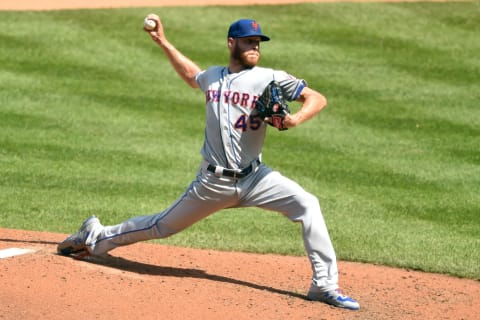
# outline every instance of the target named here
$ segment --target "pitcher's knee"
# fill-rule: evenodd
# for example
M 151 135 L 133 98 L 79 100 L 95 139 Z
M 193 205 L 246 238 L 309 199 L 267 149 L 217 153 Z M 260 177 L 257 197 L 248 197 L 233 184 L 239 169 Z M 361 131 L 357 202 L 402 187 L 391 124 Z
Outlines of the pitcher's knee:
M 317 197 L 309 193 L 304 193 L 301 198 L 300 200 L 301 202 L 301 206 L 305 208 L 305 210 L 309 211 L 310 210 L 319 210 L 320 206 L 319 201 Z
M 288 217 L 293 221 L 300 221 L 311 220 L 312 215 L 316 215 L 321 214 L 319 201 L 317 197 L 309 193 L 306 192 L 302 194 L 295 197 L 295 205 L 290 207 L 292 208 L 289 210 Z

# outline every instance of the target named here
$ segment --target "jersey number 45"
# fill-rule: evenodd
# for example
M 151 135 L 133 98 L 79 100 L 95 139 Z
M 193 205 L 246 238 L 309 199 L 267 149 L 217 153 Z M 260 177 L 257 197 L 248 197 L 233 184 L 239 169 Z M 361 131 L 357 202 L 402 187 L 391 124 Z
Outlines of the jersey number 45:
M 258 117 L 251 115 L 244 114 L 239 117 L 235 123 L 234 128 L 240 130 L 245 131 L 249 128 L 252 130 L 258 130 L 262 124 L 262 120 Z

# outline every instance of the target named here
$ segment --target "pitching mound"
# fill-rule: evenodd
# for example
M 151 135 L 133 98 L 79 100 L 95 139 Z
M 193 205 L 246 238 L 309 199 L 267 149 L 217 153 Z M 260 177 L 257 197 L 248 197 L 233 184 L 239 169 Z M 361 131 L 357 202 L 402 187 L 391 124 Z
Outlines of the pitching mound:
M 112 251 L 113 256 L 86 261 L 56 255 L 56 244 L 67 235 L 4 229 L 0 229 L 0 253 L 14 253 L 13 248 L 31 250 L 20 255 L 0 259 L 1 270 L 0 275 L 0 319 L 47 319 L 209 319 L 277 319 L 403 319 L 480 319 L 480 282 L 446 276 L 349 262 L 339 262 L 341 284 L 344 290 L 360 301 L 361 311 L 348 311 L 304 299 L 311 275 L 310 267 L 306 257 L 292 257 L 198 250 L 145 243 L 140 243 Z

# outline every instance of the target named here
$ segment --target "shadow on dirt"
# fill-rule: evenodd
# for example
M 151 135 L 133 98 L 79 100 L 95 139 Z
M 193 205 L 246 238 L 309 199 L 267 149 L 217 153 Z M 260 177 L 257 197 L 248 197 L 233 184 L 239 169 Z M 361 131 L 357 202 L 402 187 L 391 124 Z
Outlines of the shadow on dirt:
M 266 291 L 274 293 L 302 299 L 306 299 L 306 296 L 301 294 L 284 290 L 278 289 L 249 282 L 232 278 L 216 275 L 206 273 L 204 270 L 188 268 L 169 267 L 147 264 L 109 255 L 101 257 L 96 257 L 88 256 L 82 259 L 82 261 L 117 269 L 124 271 L 142 274 L 157 276 L 176 277 L 185 278 L 204 279 L 212 281 L 223 282 L 252 288 L 257 290 Z

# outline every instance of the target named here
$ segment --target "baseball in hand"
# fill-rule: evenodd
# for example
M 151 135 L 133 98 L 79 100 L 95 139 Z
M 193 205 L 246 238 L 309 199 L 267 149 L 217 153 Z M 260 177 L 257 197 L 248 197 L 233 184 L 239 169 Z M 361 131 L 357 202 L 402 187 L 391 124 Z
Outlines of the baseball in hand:
M 144 23 L 144 28 L 149 31 L 153 31 L 156 27 L 156 23 L 155 21 L 151 19 L 145 18 Z

